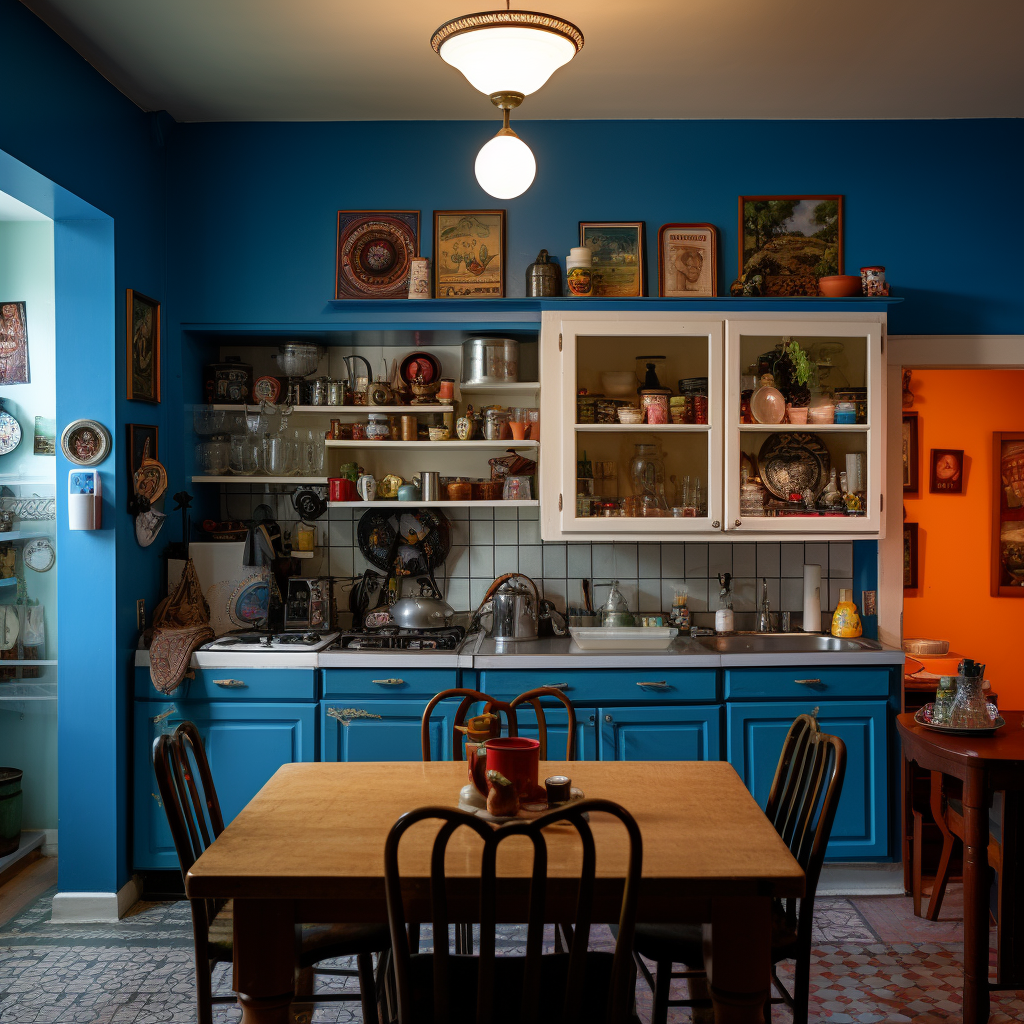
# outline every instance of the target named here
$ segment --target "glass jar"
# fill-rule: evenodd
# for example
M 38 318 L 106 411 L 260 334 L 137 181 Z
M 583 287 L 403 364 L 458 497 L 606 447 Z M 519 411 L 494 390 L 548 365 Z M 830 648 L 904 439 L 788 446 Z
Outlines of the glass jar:
M 387 416 L 381 413 L 371 413 L 368 418 L 368 422 L 366 426 L 366 439 L 369 441 L 375 441 L 388 440 L 390 437 L 390 428 Z
M 649 514 L 652 509 L 667 511 L 669 507 L 665 492 L 665 464 L 657 444 L 642 444 L 635 444 L 635 450 L 630 465 L 630 478 L 634 496 L 639 499 L 638 506 Z
M 957 677 L 951 676 L 942 676 L 939 681 L 933 706 L 931 719 L 934 724 L 949 724 L 950 715 L 955 698 L 956 693 Z
M 983 674 L 984 666 L 977 665 L 970 658 L 960 662 L 956 693 L 950 711 L 949 726 L 959 729 L 967 729 L 990 728 L 991 722 L 987 708 L 987 703 L 983 688 Z
M 835 420 L 835 404 L 832 395 L 827 391 L 812 392 L 807 415 L 807 422 L 811 424 L 832 424 Z

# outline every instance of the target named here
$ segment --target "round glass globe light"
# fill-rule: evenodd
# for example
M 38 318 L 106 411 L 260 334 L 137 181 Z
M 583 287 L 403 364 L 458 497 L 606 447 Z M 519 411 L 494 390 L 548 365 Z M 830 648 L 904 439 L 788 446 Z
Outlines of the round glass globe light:
M 475 173 L 480 186 L 491 196 L 501 199 L 513 199 L 524 193 L 533 182 L 536 174 L 536 161 L 530 148 L 514 134 L 498 134 L 485 144 L 478 153 L 475 164 Z

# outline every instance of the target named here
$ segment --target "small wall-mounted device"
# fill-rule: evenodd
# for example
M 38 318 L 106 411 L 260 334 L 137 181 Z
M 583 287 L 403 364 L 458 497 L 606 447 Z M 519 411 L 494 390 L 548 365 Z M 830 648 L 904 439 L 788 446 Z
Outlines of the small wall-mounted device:
M 68 476 L 68 501 L 69 529 L 74 530 L 96 530 L 101 528 L 102 496 L 102 486 L 99 471 L 76 468 L 70 470 Z

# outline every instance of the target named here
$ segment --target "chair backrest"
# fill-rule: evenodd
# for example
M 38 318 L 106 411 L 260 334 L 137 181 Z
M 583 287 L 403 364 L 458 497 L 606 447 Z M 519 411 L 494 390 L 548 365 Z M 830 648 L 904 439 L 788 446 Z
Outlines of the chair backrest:
M 572 761 L 576 759 L 576 717 L 572 703 L 560 690 L 550 687 L 540 687 L 519 695 L 510 702 L 510 706 L 513 710 L 525 703 L 530 703 L 533 707 L 537 718 L 540 749 L 539 754 L 540 760 L 548 760 L 546 718 L 541 704 L 540 696 L 553 697 L 561 701 L 567 709 L 568 721 L 568 733 L 565 760 Z
M 484 703 L 484 713 L 505 714 L 509 736 L 518 736 L 518 730 L 515 712 L 509 704 L 495 699 L 479 691 L 463 688 L 453 688 L 439 693 L 432 698 L 424 710 L 421 722 L 421 752 L 423 761 L 431 761 L 429 726 L 431 714 L 438 703 L 444 700 L 456 697 L 462 698 L 453 723 L 452 760 L 464 761 L 463 736 L 458 727 L 464 724 L 468 710 L 473 704 Z M 500 736 L 500 717 L 499 722 L 495 723 L 492 736 Z
M 470 813 L 448 807 L 425 807 L 403 814 L 389 832 L 385 846 L 385 889 L 394 956 L 400 1024 L 450 1021 L 450 992 L 447 897 L 444 870 L 446 849 L 451 836 L 463 825 L 479 835 L 483 843 L 480 878 L 479 920 L 480 930 L 476 1019 L 479 1024 L 486 1024 L 495 1018 L 495 998 L 508 998 L 508 993 L 495 993 L 496 896 L 501 883 L 496 877 L 497 845 L 511 836 L 526 836 L 533 843 L 533 866 L 528 900 L 526 956 L 521 995 L 521 1022 L 528 1024 L 538 1018 L 541 992 L 541 965 L 547 877 L 547 847 L 542 829 L 560 820 L 574 824 L 583 844 L 581 873 L 562 1015 L 565 1024 L 580 1024 L 584 1006 L 584 978 L 592 915 L 596 854 L 593 834 L 585 816 L 589 812 L 605 812 L 616 816 L 625 826 L 629 839 L 629 854 L 612 969 L 607 1024 L 622 1024 L 630 1019 L 634 973 L 632 955 L 638 887 L 642 868 L 642 837 L 634 818 L 621 806 L 605 799 L 586 799 L 553 810 L 529 821 L 516 821 L 497 828 Z M 433 818 L 443 822 L 432 847 L 430 887 L 434 947 L 433 962 L 433 1008 L 414 1005 L 411 989 L 411 957 L 398 863 L 400 839 L 413 824 Z
M 797 717 L 789 728 L 782 750 L 765 809 L 765 814 L 784 838 L 792 825 L 806 768 L 805 761 L 808 753 L 810 736 L 821 732 L 815 715 L 804 714 Z

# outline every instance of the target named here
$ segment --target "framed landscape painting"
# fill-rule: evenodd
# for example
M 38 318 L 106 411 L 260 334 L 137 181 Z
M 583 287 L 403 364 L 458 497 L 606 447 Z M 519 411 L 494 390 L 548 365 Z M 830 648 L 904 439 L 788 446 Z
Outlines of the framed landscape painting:
M 589 248 L 592 254 L 593 295 L 599 297 L 639 297 L 645 295 L 645 222 L 580 222 L 580 245 Z
M 739 196 L 739 276 L 749 280 L 758 274 L 761 278 L 760 294 L 772 296 L 818 296 L 818 278 L 843 273 L 843 198 L 840 194 L 810 196 Z

